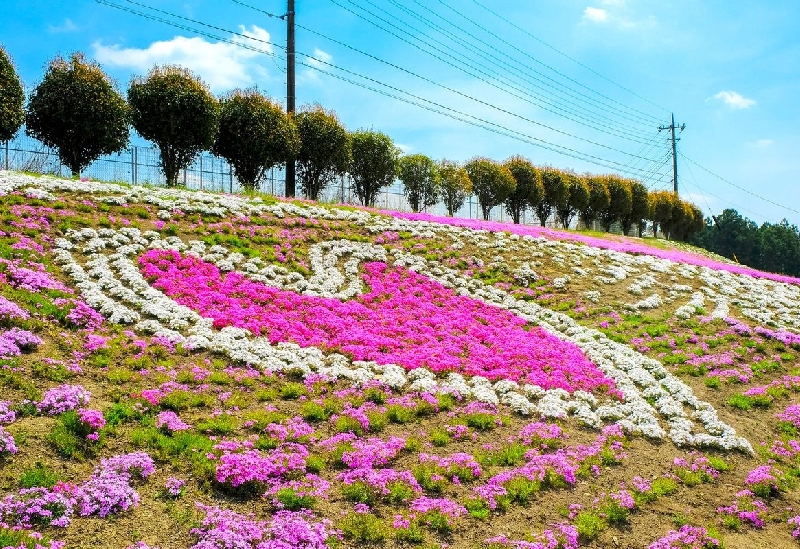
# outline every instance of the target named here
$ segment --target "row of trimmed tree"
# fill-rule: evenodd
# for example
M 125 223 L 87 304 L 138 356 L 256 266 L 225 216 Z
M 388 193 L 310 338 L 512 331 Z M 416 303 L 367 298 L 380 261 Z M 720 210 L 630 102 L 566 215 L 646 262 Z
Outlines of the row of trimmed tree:
M 612 175 L 579 175 L 571 171 L 537 166 L 517 155 L 501 163 L 479 156 L 462 165 L 446 159 L 437 162 L 422 154 L 403 155 L 387 135 L 373 130 L 347 131 L 334 113 L 314 104 L 288 115 L 281 106 L 255 90 L 234 90 L 217 100 L 200 79 L 181 66 L 154 67 L 147 76 L 132 79 L 125 99 L 99 65 L 76 52 L 68 60 L 57 56 L 50 63 L 41 82 L 31 92 L 26 108 L 22 85 L 7 54 L 0 47 L 0 140 L 9 140 L 24 123 L 27 133 L 57 151 L 62 163 L 77 175 L 101 155 L 118 152 L 128 145 L 131 127 L 158 147 L 167 184 L 176 187 L 180 171 L 188 167 L 201 151 L 207 150 L 227 160 L 244 188 L 254 190 L 270 169 L 294 161 L 301 192 L 308 198 L 316 201 L 324 189 L 342 175 L 349 174 L 353 192 L 364 205 L 373 205 L 380 190 L 399 179 L 411 209 L 418 212 L 443 201 L 450 216 L 460 209 L 468 197 L 475 194 L 485 220 L 494 207 L 502 206 L 517 224 L 528 209 L 538 217 L 542 225 L 553 215 L 563 227 L 569 227 L 576 215 L 590 228 L 598 221 L 607 231 L 617 222 L 627 234 L 636 226 L 641 236 L 648 219 L 655 230 L 683 240 L 704 226 L 699 209 L 667 192 L 649 192 L 641 182 Z

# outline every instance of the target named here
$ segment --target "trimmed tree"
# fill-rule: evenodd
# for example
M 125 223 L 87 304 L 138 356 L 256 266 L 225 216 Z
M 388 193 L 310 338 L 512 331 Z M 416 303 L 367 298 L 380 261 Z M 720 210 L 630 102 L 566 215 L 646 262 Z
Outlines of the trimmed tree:
M 24 102 L 25 98 L 23 87 L 12 61 L 4 48 L 0 45 L 0 141 L 8 141 L 15 135 L 24 122 L 25 118 Z
M 373 206 L 379 190 L 394 183 L 397 172 L 398 159 L 400 153 L 389 136 L 380 132 L 369 130 L 360 130 L 351 134 L 352 157 L 349 172 L 353 181 L 353 189 L 356 195 L 365 206 Z
M 662 226 L 662 232 L 667 231 L 673 214 L 674 193 L 667 191 L 654 191 L 649 194 L 650 212 L 650 220 L 652 221 L 654 238 L 656 237 L 659 227 Z
M 512 218 L 515 224 L 519 224 L 522 214 L 526 209 L 534 207 L 542 200 L 544 193 L 541 172 L 527 159 L 518 155 L 510 158 L 503 164 L 509 169 L 516 183 L 516 188 L 505 200 L 506 211 Z
M 536 205 L 534 209 L 542 227 L 546 226 L 546 221 L 557 208 L 564 205 L 568 198 L 568 186 L 567 181 L 560 170 L 549 166 L 544 166 L 541 170 L 544 195 L 541 201 Z
M 609 194 L 609 205 L 598 213 L 603 227 L 606 232 L 610 232 L 613 223 L 622 221 L 624 217 L 630 214 L 632 203 L 632 192 L 628 180 L 623 179 L 616 175 L 609 175 L 607 178 L 607 183 Z
M 506 198 L 515 190 L 516 184 L 514 177 L 508 168 L 490 159 L 483 157 L 475 157 L 465 164 L 465 169 L 472 183 L 474 192 L 478 199 L 484 220 L 488 220 L 490 211 L 493 207 L 503 203 Z
M 333 111 L 327 111 L 319 105 L 313 105 L 304 108 L 293 116 L 299 133 L 301 145 L 296 160 L 297 175 L 301 190 L 306 197 L 312 200 L 318 200 L 320 194 L 332 181 L 346 173 L 351 161 L 351 148 L 349 134 Z
M 473 193 L 472 182 L 464 168 L 457 162 L 444 159 L 439 162 L 438 169 L 441 181 L 440 183 L 441 197 L 448 211 L 448 216 L 452 217 L 463 205 L 467 197 Z
M 556 208 L 556 215 L 563 228 L 568 228 L 576 214 L 584 209 L 589 201 L 589 187 L 586 181 L 586 178 L 570 172 L 564 172 L 568 180 L 568 196 L 567 200 L 563 205 Z
M 213 146 L 219 125 L 219 104 L 205 83 L 187 69 L 172 64 L 153 68 L 145 78 L 138 77 L 132 81 L 128 90 L 128 100 L 132 110 L 132 125 L 142 137 L 155 143 L 160 152 L 162 170 L 170 187 L 178 186 L 179 170 L 187 168 L 201 151 L 208 150 Z
M 58 56 L 50 62 L 43 79 L 31 93 L 25 120 L 27 134 L 39 140 L 47 146 L 57 150 L 60 161 L 70 169 L 73 176 L 78 176 L 80 172 L 100 156 L 117 152 L 127 145 L 129 138 L 129 109 L 113 82 L 95 62 L 87 61 L 83 53 L 73 53 L 68 61 Z
M 622 220 L 623 231 L 627 235 L 635 224 L 638 230 L 638 235 L 641 239 L 644 230 L 645 220 L 649 214 L 649 196 L 648 191 L 645 185 L 639 181 L 632 179 L 628 180 L 631 191 L 631 210 Z
M 258 90 L 233 90 L 220 101 L 219 129 L 212 149 L 213 153 L 226 159 L 232 167 L 235 175 L 245 189 L 254 190 L 269 169 L 284 163 L 297 155 L 300 149 L 300 138 L 293 120 L 283 111 L 282 107 L 257 91 Z
M 418 212 L 437 203 L 440 192 L 440 178 L 437 166 L 430 158 L 422 154 L 415 154 L 401 157 L 398 164 L 398 177 L 403 183 L 404 193 L 413 211 Z
M 588 229 L 592 229 L 594 223 L 599 217 L 601 212 L 610 206 L 610 196 L 606 176 L 598 175 L 589 175 L 587 178 L 587 183 L 589 190 L 589 200 L 585 208 L 580 211 L 580 218 L 583 223 Z

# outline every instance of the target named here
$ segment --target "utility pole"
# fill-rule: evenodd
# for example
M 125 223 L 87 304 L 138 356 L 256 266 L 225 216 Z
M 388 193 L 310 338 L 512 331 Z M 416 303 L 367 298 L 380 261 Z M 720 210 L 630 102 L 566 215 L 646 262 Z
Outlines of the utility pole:
M 296 98 L 295 89 L 295 0 L 287 0 L 288 4 L 286 17 L 287 25 L 287 113 L 291 115 L 295 112 L 295 102 Z M 286 197 L 295 197 L 295 164 L 292 158 L 286 165 L 286 170 L 285 193 Z
M 681 132 L 686 128 L 686 123 L 676 127 L 673 112 L 670 126 L 659 126 L 658 131 L 667 130 L 671 130 L 672 151 L 673 163 L 673 174 L 674 194 L 678 196 L 678 184 L 677 161 L 677 155 L 676 142 L 680 140 L 680 138 L 676 138 L 675 131 L 677 127 Z

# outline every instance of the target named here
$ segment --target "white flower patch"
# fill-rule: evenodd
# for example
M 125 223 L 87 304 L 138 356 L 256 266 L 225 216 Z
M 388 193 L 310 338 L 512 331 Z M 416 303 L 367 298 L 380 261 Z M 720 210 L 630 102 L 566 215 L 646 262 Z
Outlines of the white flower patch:
M 705 295 L 701 292 L 696 292 L 692 294 L 690 301 L 678 308 L 675 312 L 675 317 L 682 319 L 688 319 L 695 315 L 704 308 L 705 302 Z
M 646 298 L 639 301 L 635 303 L 629 305 L 630 308 L 636 310 L 651 309 L 655 309 L 661 307 L 663 301 L 661 297 L 657 294 L 652 294 Z

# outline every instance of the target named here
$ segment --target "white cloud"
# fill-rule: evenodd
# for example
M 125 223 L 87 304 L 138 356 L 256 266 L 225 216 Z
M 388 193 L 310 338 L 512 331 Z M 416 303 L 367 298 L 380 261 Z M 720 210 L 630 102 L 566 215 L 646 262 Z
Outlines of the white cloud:
M 157 41 L 144 48 L 123 48 L 119 45 L 106 46 L 97 41 L 93 46 L 95 59 L 102 64 L 131 69 L 144 74 L 155 65 L 170 64 L 177 64 L 189 69 L 199 76 L 216 92 L 252 85 L 254 81 L 254 75 L 264 77 L 264 69 L 259 65 L 262 57 L 272 53 L 272 48 L 269 42 L 269 32 L 254 25 L 249 30 L 240 25 L 240 31 L 243 36 L 233 36 L 232 43 L 222 42 L 209 42 L 202 38 L 177 36 L 167 41 Z
M 774 144 L 774 140 L 772 139 L 759 139 L 753 143 L 754 147 L 761 149 L 767 148 Z
M 313 58 L 308 56 L 307 60 L 309 64 L 317 68 L 323 69 L 327 68 L 326 63 L 330 63 L 333 59 L 332 55 L 316 47 L 314 51 Z
M 587 7 L 584 11 L 583 17 L 587 20 L 594 22 L 605 22 L 609 19 L 608 13 L 605 9 L 592 7 Z
M 59 26 L 49 25 L 48 28 L 49 32 L 54 33 L 58 33 L 73 32 L 78 30 L 78 28 L 72 20 L 67 17 Z
M 726 105 L 733 109 L 745 109 L 757 104 L 756 101 L 750 98 L 745 97 L 738 93 L 733 91 L 721 91 L 709 99 L 714 99 L 722 101 Z

